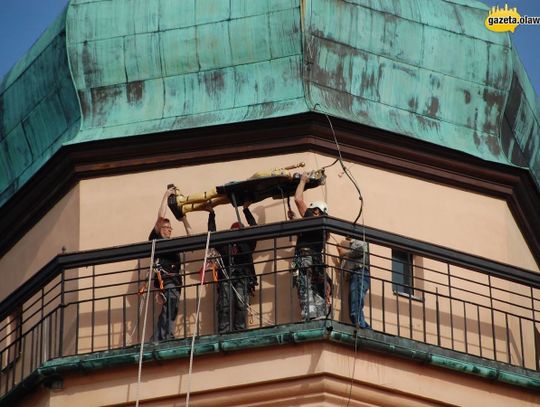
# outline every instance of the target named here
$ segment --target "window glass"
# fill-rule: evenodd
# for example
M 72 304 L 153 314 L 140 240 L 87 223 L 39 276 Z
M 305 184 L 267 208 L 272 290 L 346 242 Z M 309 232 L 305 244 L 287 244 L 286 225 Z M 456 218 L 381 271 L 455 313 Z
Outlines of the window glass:
M 393 288 L 394 292 L 410 295 L 413 295 L 413 279 L 412 254 L 400 250 L 392 249 L 392 274 Z

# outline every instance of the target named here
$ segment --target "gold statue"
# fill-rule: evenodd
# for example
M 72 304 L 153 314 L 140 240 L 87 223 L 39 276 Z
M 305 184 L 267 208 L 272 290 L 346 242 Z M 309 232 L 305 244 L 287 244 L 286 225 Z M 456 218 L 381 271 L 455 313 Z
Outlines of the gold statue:
M 297 164 L 268 171 L 257 172 L 245 181 L 234 181 L 221 186 L 215 187 L 208 191 L 187 195 L 182 194 L 176 188 L 176 194 L 169 197 L 168 205 L 177 219 L 181 219 L 185 214 L 194 211 L 207 210 L 223 204 L 231 203 L 236 207 L 241 206 L 246 201 L 254 203 L 270 197 L 280 199 L 293 195 L 300 178 L 301 174 L 295 173 L 291 174 L 288 170 L 304 167 L 305 163 L 301 162 Z M 305 188 L 313 188 L 324 184 L 325 180 L 324 169 L 310 172 L 310 180 Z

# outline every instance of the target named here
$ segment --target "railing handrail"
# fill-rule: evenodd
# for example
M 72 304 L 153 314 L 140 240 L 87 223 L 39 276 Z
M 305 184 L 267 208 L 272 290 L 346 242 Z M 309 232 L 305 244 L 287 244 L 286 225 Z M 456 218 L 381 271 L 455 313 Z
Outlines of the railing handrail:
M 368 242 L 402 250 L 457 266 L 462 267 L 536 288 L 540 288 L 540 274 L 535 272 L 441 246 L 366 226 L 357 225 L 347 221 L 327 216 L 321 216 L 255 226 L 243 229 L 227 230 L 212 233 L 211 241 L 213 245 L 250 240 L 260 240 L 290 236 L 298 233 L 322 229 L 328 233 L 333 233 L 360 238 L 364 236 Z M 151 250 L 151 241 L 70 253 L 59 254 L 20 287 L 14 291 L 0 303 L 0 320 L 11 314 L 17 305 L 22 303 L 66 269 L 137 259 L 148 257 Z M 207 234 L 200 234 L 190 236 L 167 239 L 157 241 L 155 248 L 156 254 L 204 249 Z

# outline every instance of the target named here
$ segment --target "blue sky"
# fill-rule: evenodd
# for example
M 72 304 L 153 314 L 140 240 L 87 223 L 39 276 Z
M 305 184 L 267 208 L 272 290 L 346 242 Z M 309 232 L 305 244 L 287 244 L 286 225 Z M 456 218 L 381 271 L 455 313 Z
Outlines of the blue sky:
M 0 0 L 0 78 L 4 75 L 24 54 L 46 28 L 51 24 L 68 2 L 67 0 Z M 538 95 L 540 95 L 540 26 L 518 26 L 512 37 L 521 59 Z M 510 7 L 516 7 L 521 15 L 540 16 L 540 0 L 516 0 L 507 2 Z M 504 6 L 505 1 L 489 0 L 483 0 L 485 4 Z M 256 1 L 266 1 L 264 0 L 252 0 Z
M 535 26 L 518 26 L 513 34 L 511 33 L 512 40 L 518 51 L 518 53 L 536 92 L 538 100 L 540 100 L 540 25 Z M 480 0 L 489 6 L 495 6 L 504 7 L 506 2 L 510 8 L 516 7 L 521 16 L 540 16 L 540 0 L 509 0 L 505 1 L 489 0 Z

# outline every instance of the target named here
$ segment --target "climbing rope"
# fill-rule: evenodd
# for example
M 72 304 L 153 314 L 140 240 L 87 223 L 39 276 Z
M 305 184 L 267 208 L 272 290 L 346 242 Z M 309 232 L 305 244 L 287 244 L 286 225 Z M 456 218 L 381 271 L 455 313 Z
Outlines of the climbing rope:
M 139 405 L 140 391 L 140 387 L 142 372 L 143 351 L 144 347 L 144 341 L 146 333 L 146 329 L 147 321 L 149 298 L 148 291 L 147 289 L 147 294 L 145 297 L 145 309 L 143 325 L 141 341 L 139 356 L 138 373 L 137 385 L 136 390 L 136 407 L 140 406 Z M 152 241 L 150 263 L 150 269 L 148 274 L 148 278 L 147 287 L 150 287 L 153 270 L 156 240 L 154 238 Z
M 190 361 L 188 375 L 188 380 L 186 396 L 186 407 L 189 407 L 189 403 L 191 387 L 191 382 L 193 363 L 194 352 L 195 342 L 195 338 L 197 334 L 199 321 L 200 309 L 201 302 L 202 296 L 202 289 L 204 285 L 204 276 L 206 264 L 208 256 L 211 231 L 208 231 L 207 236 L 203 266 L 203 270 L 201 274 L 200 281 L 200 286 L 201 292 L 198 299 L 197 306 L 195 322 L 195 326 L 192 338 L 190 354 Z

